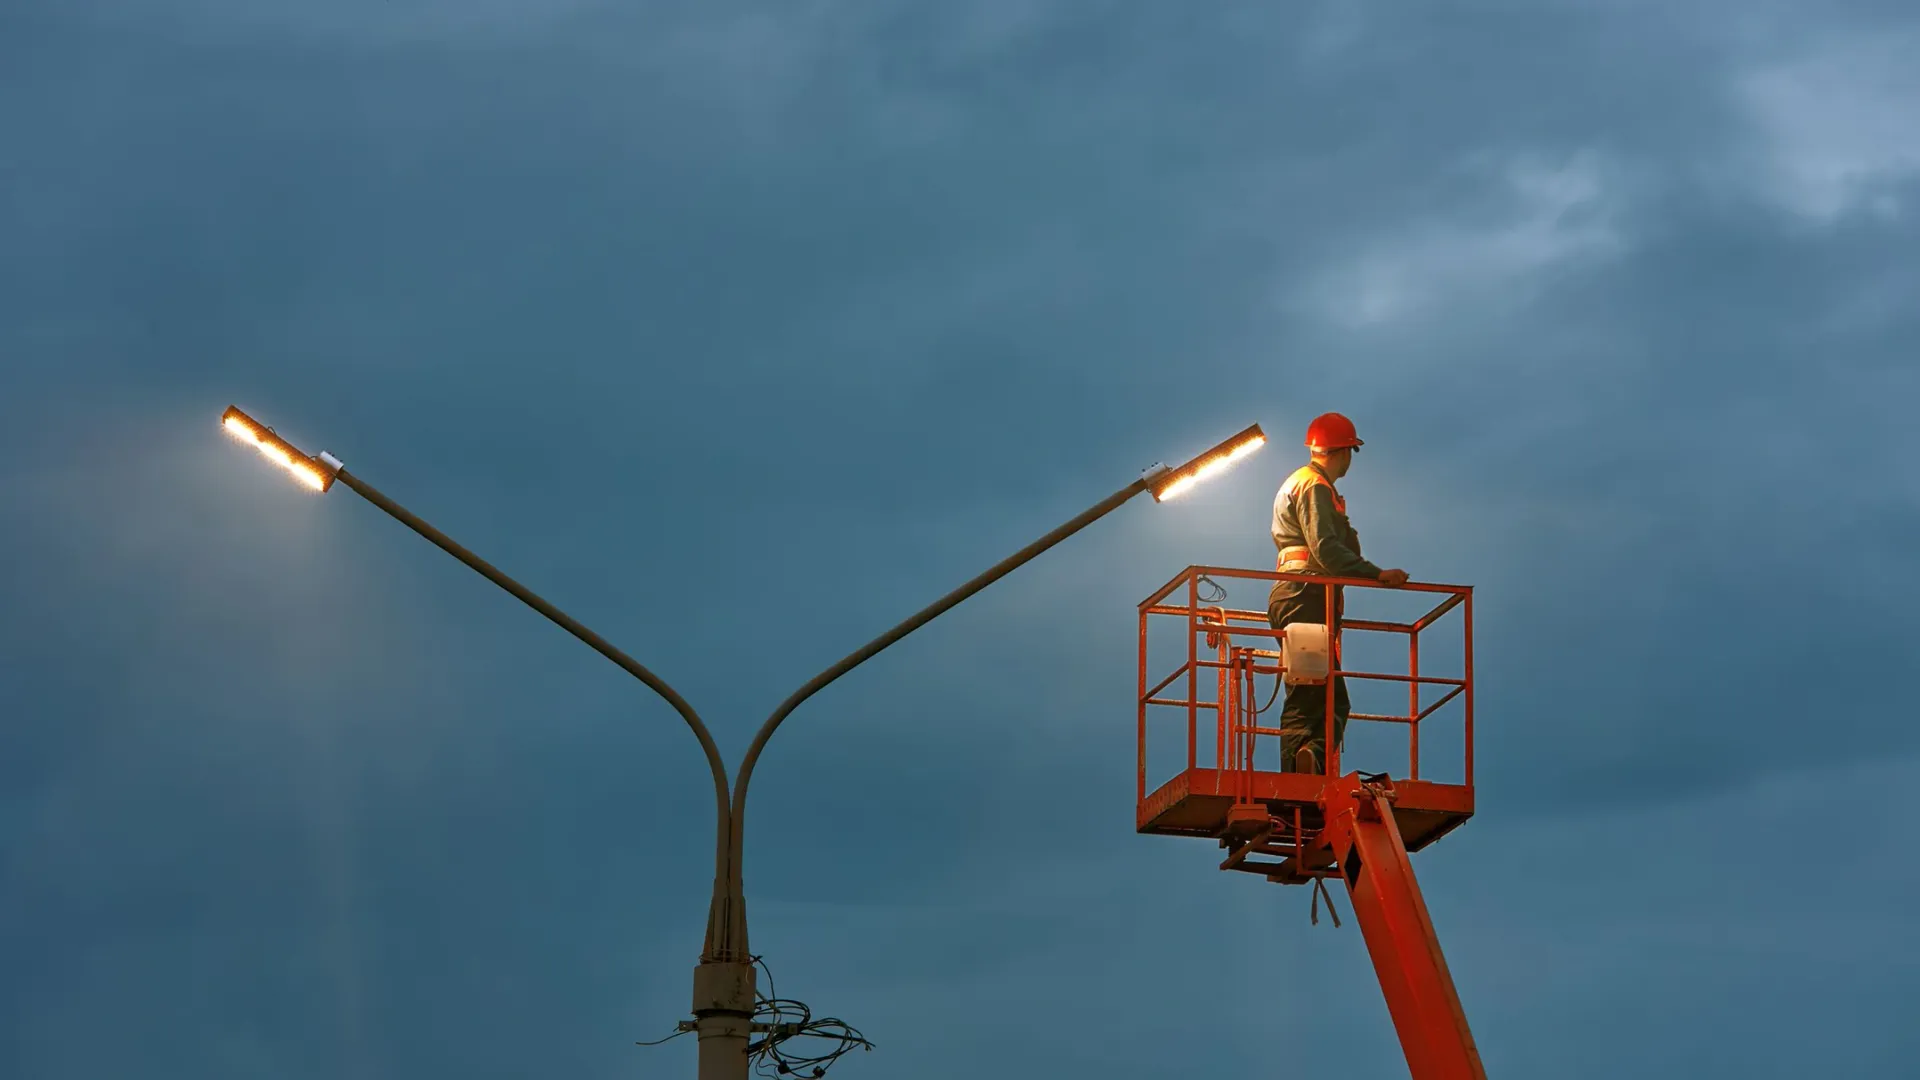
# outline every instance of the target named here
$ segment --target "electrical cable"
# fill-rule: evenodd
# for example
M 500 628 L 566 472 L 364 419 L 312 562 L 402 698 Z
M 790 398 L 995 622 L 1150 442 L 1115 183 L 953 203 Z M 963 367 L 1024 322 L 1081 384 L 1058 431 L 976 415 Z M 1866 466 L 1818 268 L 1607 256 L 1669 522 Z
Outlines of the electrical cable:
M 1268 702 L 1253 713 L 1257 717 L 1270 709 L 1280 695 L 1283 683 L 1283 675 L 1276 673 L 1274 677 L 1274 688 Z
M 778 997 L 770 969 L 759 955 L 751 960 L 766 976 L 767 994 L 756 993 L 756 1002 L 752 1022 L 760 1037 L 747 1046 L 747 1055 L 759 1075 L 772 1078 L 795 1076 L 808 1080 L 819 1080 L 834 1062 L 856 1047 L 869 1051 L 875 1047 L 861 1032 L 837 1017 L 813 1017 L 811 1009 L 802 1002 Z M 829 1040 L 837 1045 L 818 1053 L 797 1053 L 785 1046 L 796 1037 Z M 689 1023 L 662 1039 L 635 1043 L 641 1046 L 658 1046 L 689 1033 L 694 1028 Z
M 657 1046 L 664 1044 L 689 1033 L 691 1029 L 687 1028 L 682 1028 L 677 1030 L 672 1034 L 657 1040 L 647 1041 L 637 1041 L 635 1045 L 648 1047 Z
M 1205 575 L 1199 575 L 1196 584 L 1203 587 L 1197 597 L 1200 602 L 1211 605 L 1223 605 L 1228 595 L 1227 590 L 1216 581 Z M 1282 676 L 1276 675 L 1274 689 L 1267 703 L 1253 713 L 1256 717 L 1268 711 L 1279 697 L 1283 681 Z M 1224 627 L 1227 622 L 1224 610 L 1216 609 L 1221 611 L 1220 623 Z M 1217 643 L 1211 636 L 1208 643 L 1210 647 Z
M 769 1077 L 801 1076 L 809 1080 L 817 1080 L 841 1057 L 856 1047 L 869 1051 L 875 1047 L 861 1032 L 837 1017 L 814 1018 L 809 1007 L 798 1001 L 778 997 L 770 969 L 761 957 L 755 956 L 751 961 L 766 973 L 768 994 L 756 994 L 755 1022 L 769 1028 L 758 1041 L 749 1044 L 748 1057 L 755 1060 L 756 1073 Z M 790 1040 L 803 1037 L 834 1041 L 838 1045 L 816 1054 L 800 1054 L 784 1048 Z

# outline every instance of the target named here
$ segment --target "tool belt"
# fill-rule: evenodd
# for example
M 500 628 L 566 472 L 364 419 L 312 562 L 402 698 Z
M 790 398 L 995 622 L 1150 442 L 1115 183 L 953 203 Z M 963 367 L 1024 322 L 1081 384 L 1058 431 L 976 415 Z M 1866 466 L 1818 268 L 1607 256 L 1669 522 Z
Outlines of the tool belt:
M 1279 550 L 1276 565 L 1276 572 L 1301 572 L 1310 569 L 1310 548 L 1303 546 L 1289 546 Z M 1334 588 L 1334 604 L 1333 621 L 1336 627 L 1344 613 L 1344 586 Z M 1335 656 L 1339 656 L 1339 640 L 1336 633 L 1333 646 Z

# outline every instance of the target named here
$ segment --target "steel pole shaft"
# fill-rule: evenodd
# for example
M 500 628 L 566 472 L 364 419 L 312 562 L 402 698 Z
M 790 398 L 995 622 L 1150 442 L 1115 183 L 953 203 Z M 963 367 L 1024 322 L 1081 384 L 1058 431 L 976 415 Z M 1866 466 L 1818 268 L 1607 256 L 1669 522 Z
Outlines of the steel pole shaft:
M 747 1080 L 749 1073 L 748 1047 L 756 1004 L 754 969 L 751 961 L 717 961 L 704 958 L 694 972 L 694 992 L 693 1009 L 698 1052 L 697 1071 L 698 1080 Z

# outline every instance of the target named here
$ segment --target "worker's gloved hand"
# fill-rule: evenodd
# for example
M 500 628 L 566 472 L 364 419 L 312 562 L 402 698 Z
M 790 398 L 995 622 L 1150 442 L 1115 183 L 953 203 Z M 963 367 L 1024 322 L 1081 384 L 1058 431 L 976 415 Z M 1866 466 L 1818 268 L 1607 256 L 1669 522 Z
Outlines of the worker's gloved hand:
M 1378 580 L 1383 584 L 1390 587 L 1396 587 L 1406 584 L 1409 579 L 1408 573 L 1401 569 L 1388 569 L 1382 571 Z

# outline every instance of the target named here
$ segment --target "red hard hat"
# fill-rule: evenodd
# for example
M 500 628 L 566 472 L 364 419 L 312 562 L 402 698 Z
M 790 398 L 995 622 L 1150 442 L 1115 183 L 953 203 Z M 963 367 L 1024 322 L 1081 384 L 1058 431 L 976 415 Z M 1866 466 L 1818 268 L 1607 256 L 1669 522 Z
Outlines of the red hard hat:
M 1360 447 L 1364 443 L 1357 435 L 1355 427 L 1347 417 L 1339 413 L 1329 412 L 1317 417 L 1309 424 L 1304 444 L 1311 450 L 1317 452 Z

